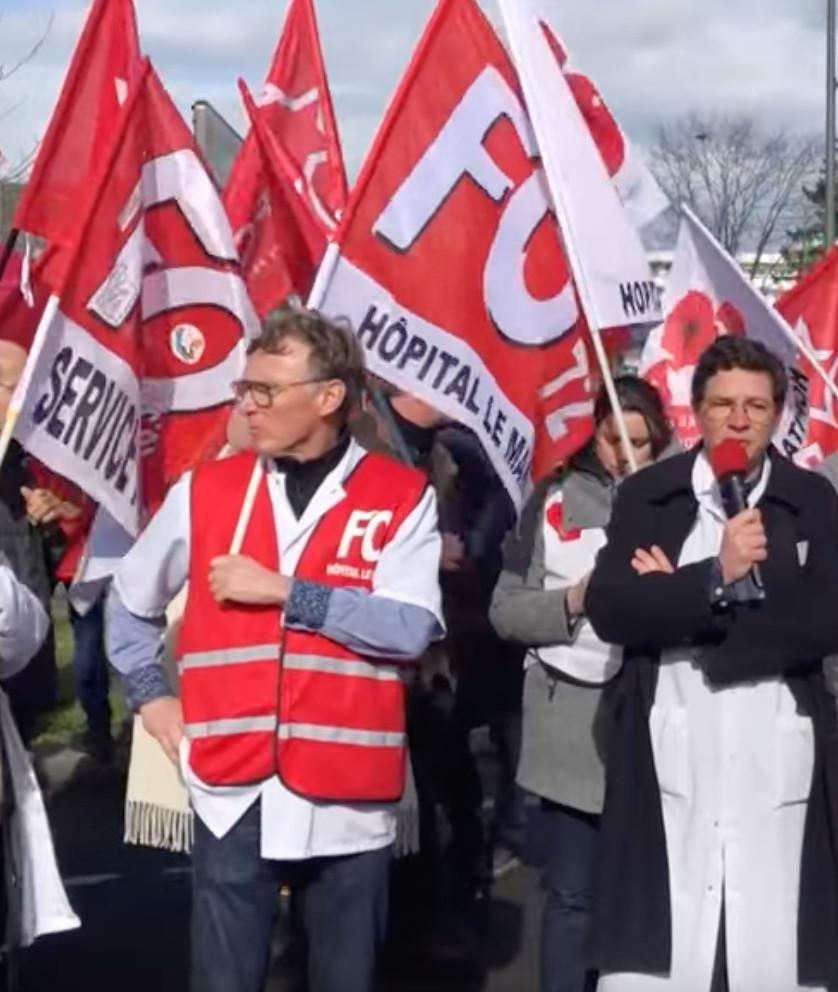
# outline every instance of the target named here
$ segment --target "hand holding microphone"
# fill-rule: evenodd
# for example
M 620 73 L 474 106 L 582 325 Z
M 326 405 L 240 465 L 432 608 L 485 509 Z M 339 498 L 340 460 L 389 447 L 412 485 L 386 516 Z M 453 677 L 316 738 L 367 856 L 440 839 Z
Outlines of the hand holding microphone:
M 762 589 L 762 580 L 758 564 L 767 559 L 767 540 L 760 511 L 756 509 L 747 509 L 734 516 L 725 526 L 719 558 L 721 565 L 724 584 L 728 585 L 743 578 L 751 572 L 758 587 Z
M 729 585 L 749 577 L 756 589 L 757 596 L 745 598 L 762 598 L 765 592 L 759 564 L 767 559 L 767 540 L 760 511 L 748 507 L 746 480 L 748 461 L 745 444 L 734 439 L 726 439 L 709 452 L 709 458 L 718 482 L 723 505 L 729 519 L 725 526 L 719 558 L 724 585 Z

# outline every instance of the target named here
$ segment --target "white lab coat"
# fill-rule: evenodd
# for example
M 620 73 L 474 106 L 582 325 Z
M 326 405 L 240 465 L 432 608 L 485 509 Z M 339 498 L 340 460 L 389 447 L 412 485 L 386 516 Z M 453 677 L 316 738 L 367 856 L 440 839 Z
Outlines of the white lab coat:
M 66 931 L 80 926 L 80 921 L 71 908 L 59 874 L 47 817 L 39 786 L 31 762 L 18 733 L 6 695 L 0 690 L 0 729 L 3 757 L 7 765 L 14 798 L 14 812 L 9 823 L 11 834 L 7 848 L 11 852 L 20 876 L 21 892 L 19 931 L 16 937 L 21 946 L 30 946 L 39 936 Z M 4 557 L 0 554 L 0 678 L 7 678 L 24 668 L 44 642 L 50 621 L 38 598 L 26 587 L 18 582 Z
M 713 690 L 706 682 L 691 649 L 665 652 L 660 668 L 655 701 L 650 713 L 650 733 L 662 802 L 670 880 L 672 924 L 672 963 L 669 977 L 608 973 L 600 979 L 599 992 L 709 992 L 723 902 L 725 910 L 729 992 L 803 992 L 797 981 L 797 920 L 803 835 L 814 761 L 814 736 L 810 718 L 798 714 L 792 694 L 784 680 L 778 678 Z M 711 468 L 704 454 L 697 456 L 692 481 L 699 504 L 698 518 L 682 549 L 679 566 L 702 560 L 719 553 L 725 519 Z M 762 477 L 750 497 L 751 506 L 758 502 L 768 481 L 770 465 L 767 459 Z

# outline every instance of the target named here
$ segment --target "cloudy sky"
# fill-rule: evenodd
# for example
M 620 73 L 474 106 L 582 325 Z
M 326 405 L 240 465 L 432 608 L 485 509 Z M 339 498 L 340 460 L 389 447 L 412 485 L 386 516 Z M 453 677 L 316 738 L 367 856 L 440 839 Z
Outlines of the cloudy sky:
M 648 141 L 656 125 L 693 109 L 701 111 L 741 110 L 758 114 L 767 124 L 780 123 L 815 133 L 822 128 L 824 95 L 824 0 L 554 0 L 558 25 L 578 63 L 594 78 L 629 133 L 640 142 Z M 243 124 L 234 83 L 239 75 L 258 86 L 278 36 L 286 0 L 135 0 L 144 51 L 152 58 L 185 113 L 195 99 L 208 99 L 238 127 Z M 355 171 L 433 4 L 433 0 L 315 0 L 330 77 L 350 173 Z M 0 150 L 12 162 L 33 148 L 49 116 L 89 0 L 0 0 L 0 66 L 11 67 L 52 24 L 41 48 L 29 63 L 0 86 Z M 481 0 L 491 18 L 498 20 L 496 0 Z

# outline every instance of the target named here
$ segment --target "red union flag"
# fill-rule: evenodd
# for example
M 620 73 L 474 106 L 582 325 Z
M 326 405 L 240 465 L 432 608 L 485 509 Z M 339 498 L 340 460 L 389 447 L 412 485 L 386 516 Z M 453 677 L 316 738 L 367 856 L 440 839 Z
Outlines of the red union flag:
M 220 434 L 230 401 L 230 383 L 239 373 L 243 359 L 243 331 L 253 333 L 257 323 L 241 277 L 230 228 L 217 193 L 193 145 L 191 135 L 153 71 L 148 67 L 126 106 L 121 129 L 114 138 L 71 257 L 64 285 L 48 304 L 11 409 L 17 437 L 43 464 L 82 487 L 127 533 L 134 535 L 175 478 L 192 465 L 212 436 Z
M 252 128 L 249 140 L 256 144 L 260 158 L 261 179 L 264 185 L 258 222 L 253 225 L 249 243 L 244 246 L 244 256 L 252 265 L 245 264 L 249 292 L 257 309 L 263 316 L 293 292 L 302 296 L 309 291 L 325 249 L 325 237 L 323 227 L 297 190 L 302 182 L 294 163 L 262 117 L 245 84 L 240 80 L 240 87 Z
M 330 232 L 334 231 L 346 201 L 347 189 L 343 159 L 311 0 L 291 0 L 282 34 L 265 84 L 250 113 L 258 115 L 259 128 L 253 127 L 236 158 L 224 192 L 224 203 L 231 221 L 251 296 L 259 313 L 264 315 L 292 293 L 307 296 Z M 301 236 L 294 230 L 283 238 L 282 227 L 290 219 L 288 202 L 296 197 L 308 217 L 304 222 L 303 241 L 310 241 L 309 231 L 312 227 L 320 236 L 315 259 L 304 264 L 296 251 Z M 288 158 L 288 168 L 272 173 L 267 142 L 270 138 Z M 288 264 L 291 257 L 297 256 L 296 263 Z M 279 221 L 271 215 L 281 213 Z
M 94 0 L 71 63 L 57 104 L 14 218 L 14 227 L 40 236 L 55 246 L 69 247 L 75 242 L 79 216 L 90 188 L 90 177 L 96 174 L 110 146 L 131 86 L 137 78 L 141 64 L 133 0 Z
M 322 268 L 310 302 L 331 315 L 349 317 L 365 350 L 371 371 L 475 430 L 516 505 L 525 495 L 533 474 L 542 475 L 577 447 L 590 433 L 591 378 L 585 331 L 563 253 L 515 72 L 499 40 L 473 0 L 440 0 L 386 116 L 348 205 L 342 226 Z
M 791 289 L 777 301 L 776 308 L 792 327 L 803 344 L 809 346 L 804 349 L 815 358 L 833 382 L 838 381 L 838 248 L 834 248 Z M 808 386 L 809 420 L 806 444 L 796 460 L 811 467 L 838 450 L 838 402 L 805 356 L 800 354 L 799 369 L 792 377 L 792 382 L 798 389 L 804 376 Z

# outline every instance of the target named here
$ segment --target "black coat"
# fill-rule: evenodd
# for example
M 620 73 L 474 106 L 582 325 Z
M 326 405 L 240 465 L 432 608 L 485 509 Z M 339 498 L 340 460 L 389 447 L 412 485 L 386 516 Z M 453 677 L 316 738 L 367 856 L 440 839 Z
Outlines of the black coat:
M 827 984 L 838 979 L 838 867 L 835 839 L 837 737 L 835 708 L 823 685 L 822 658 L 838 651 L 838 498 L 828 482 L 773 453 L 770 479 L 760 503 L 770 551 L 763 567 L 766 601 L 716 612 L 710 605 L 713 563 L 710 559 L 680 568 L 672 575 L 637 576 L 630 565 L 634 549 L 659 545 L 674 564 L 697 516 L 697 504 L 692 488 L 693 451 L 644 470 L 621 486 L 608 532 L 608 543 L 599 556 L 586 599 L 587 614 L 600 638 L 626 647 L 623 672 L 611 687 L 613 724 L 601 834 L 592 943 L 592 964 L 609 972 L 668 973 L 672 957 L 668 867 L 662 810 L 648 725 L 662 650 L 688 645 L 701 646 L 700 659 L 708 681 L 719 686 L 782 676 L 788 681 L 800 710 L 814 719 L 816 756 L 803 847 L 798 925 L 800 983 Z M 808 541 L 808 556 L 801 566 L 797 545 Z

